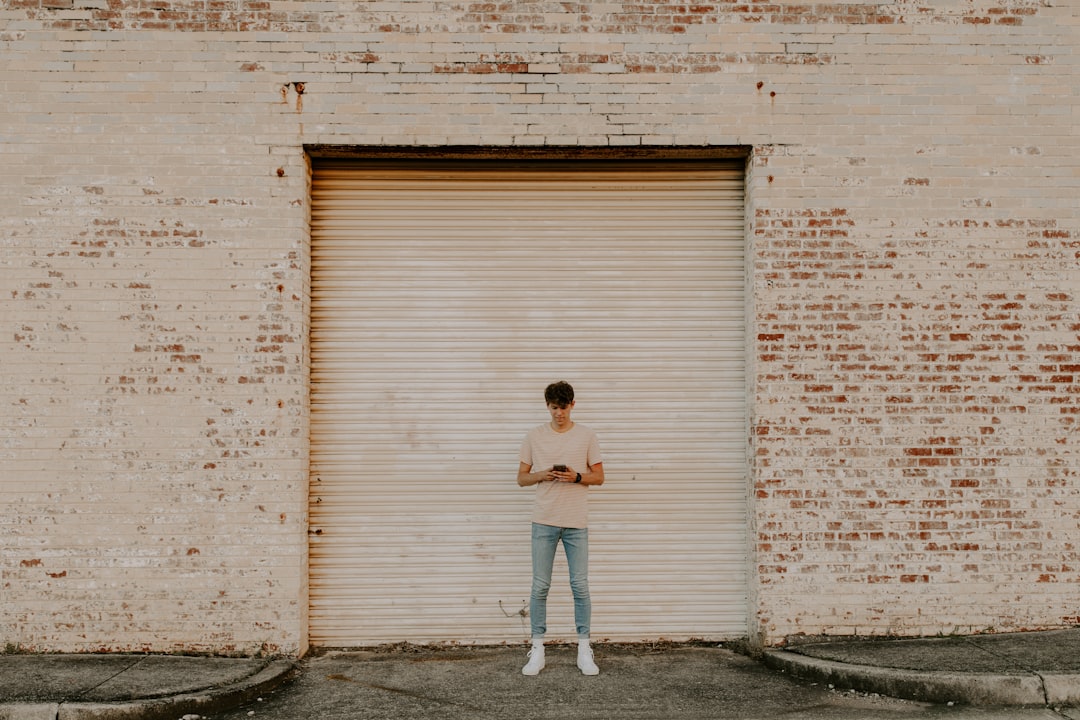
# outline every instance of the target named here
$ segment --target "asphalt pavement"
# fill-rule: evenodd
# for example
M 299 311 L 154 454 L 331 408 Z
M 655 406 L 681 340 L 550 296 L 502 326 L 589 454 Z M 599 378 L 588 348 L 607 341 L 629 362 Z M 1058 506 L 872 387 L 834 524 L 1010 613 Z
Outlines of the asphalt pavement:
M 601 675 L 585 678 L 576 667 L 574 646 L 549 646 L 547 667 L 536 678 L 520 675 L 527 647 L 424 647 L 404 644 L 372 649 L 314 653 L 303 660 L 152 655 L 78 655 L 0 654 L 0 720 L 244 720 L 333 720 L 518 718 L 522 720 L 556 718 L 703 720 L 707 718 L 827 718 L 834 720 L 919 718 L 1045 718 L 1080 720 L 1080 628 L 1055 631 L 914 639 L 852 639 L 805 642 L 751 656 L 716 643 L 593 645 Z

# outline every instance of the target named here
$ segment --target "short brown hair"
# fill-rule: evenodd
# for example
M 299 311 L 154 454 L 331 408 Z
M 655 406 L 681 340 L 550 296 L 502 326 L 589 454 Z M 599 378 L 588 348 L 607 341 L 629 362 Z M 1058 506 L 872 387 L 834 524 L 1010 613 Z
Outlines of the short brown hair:
M 559 407 L 567 407 L 574 403 L 574 389 L 570 384 L 564 381 L 559 381 L 549 385 L 545 390 L 545 400 L 547 404 Z

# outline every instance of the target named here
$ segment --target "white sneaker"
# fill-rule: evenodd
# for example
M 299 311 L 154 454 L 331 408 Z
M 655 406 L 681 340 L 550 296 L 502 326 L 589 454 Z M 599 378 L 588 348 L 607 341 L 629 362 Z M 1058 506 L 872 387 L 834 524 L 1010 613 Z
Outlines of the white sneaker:
M 526 676 L 536 676 L 545 666 L 545 656 L 544 649 L 542 646 L 531 649 L 528 654 L 529 660 L 522 670 L 522 674 Z
M 592 651 L 590 646 L 586 644 L 580 644 L 578 650 L 577 665 L 583 674 L 587 676 L 593 676 L 598 675 L 600 671 L 594 660 Z

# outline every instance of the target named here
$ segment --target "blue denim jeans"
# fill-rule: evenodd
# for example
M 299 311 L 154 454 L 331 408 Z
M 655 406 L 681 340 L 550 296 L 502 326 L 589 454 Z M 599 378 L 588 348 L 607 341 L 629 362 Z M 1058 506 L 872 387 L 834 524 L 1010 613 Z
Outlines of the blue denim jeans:
M 532 562 L 533 576 L 530 603 L 531 630 L 533 639 L 542 639 L 546 633 L 546 607 L 556 549 L 561 539 L 568 563 L 570 584 L 574 600 L 575 623 L 579 640 L 590 637 L 591 611 L 591 602 L 588 583 L 588 529 L 564 528 L 532 523 Z

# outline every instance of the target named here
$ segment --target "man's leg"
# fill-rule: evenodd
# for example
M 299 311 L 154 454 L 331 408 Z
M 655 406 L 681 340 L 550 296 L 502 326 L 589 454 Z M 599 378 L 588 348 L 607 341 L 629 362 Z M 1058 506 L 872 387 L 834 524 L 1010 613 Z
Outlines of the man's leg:
M 545 664 L 543 641 L 546 631 L 546 603 L 550 587 L 554 556 L 561 532 L 560 528 L 533 523 L 531 545 L 533 578 L 530 596 L 531 648 L 529 655 L 529 661 L 522 671 L 526 675 L 537 675 Z
M 591 600 L 588 579 L 588 528 L 584 529 L 564 529 L 563 534 L 563 546 L 566 554 L 569 571 L 570 584 L 574 600 L 575 621 L 578 640 L 589 639 L 591 628 Z
M 595 663 L 589 641 L 591 629 L 591 600 L 588 582 L 588 529 L 565 529 L 563 536 L 563 546 L 566 553 L 569 570 L 571 590 L 574 598 L 575 620 L 578 638 L 578 652 L 577 665 L 584 675 L 599 675 L 599 669 Z
M 530 599 L 530 612 L 532 639 L 543 639 L 546 633 L 546 604 L 551 582 L 552 569 L 556 550 L 561 532 L 561 528 L 532 523 L 532 569 L 533 575 Z

